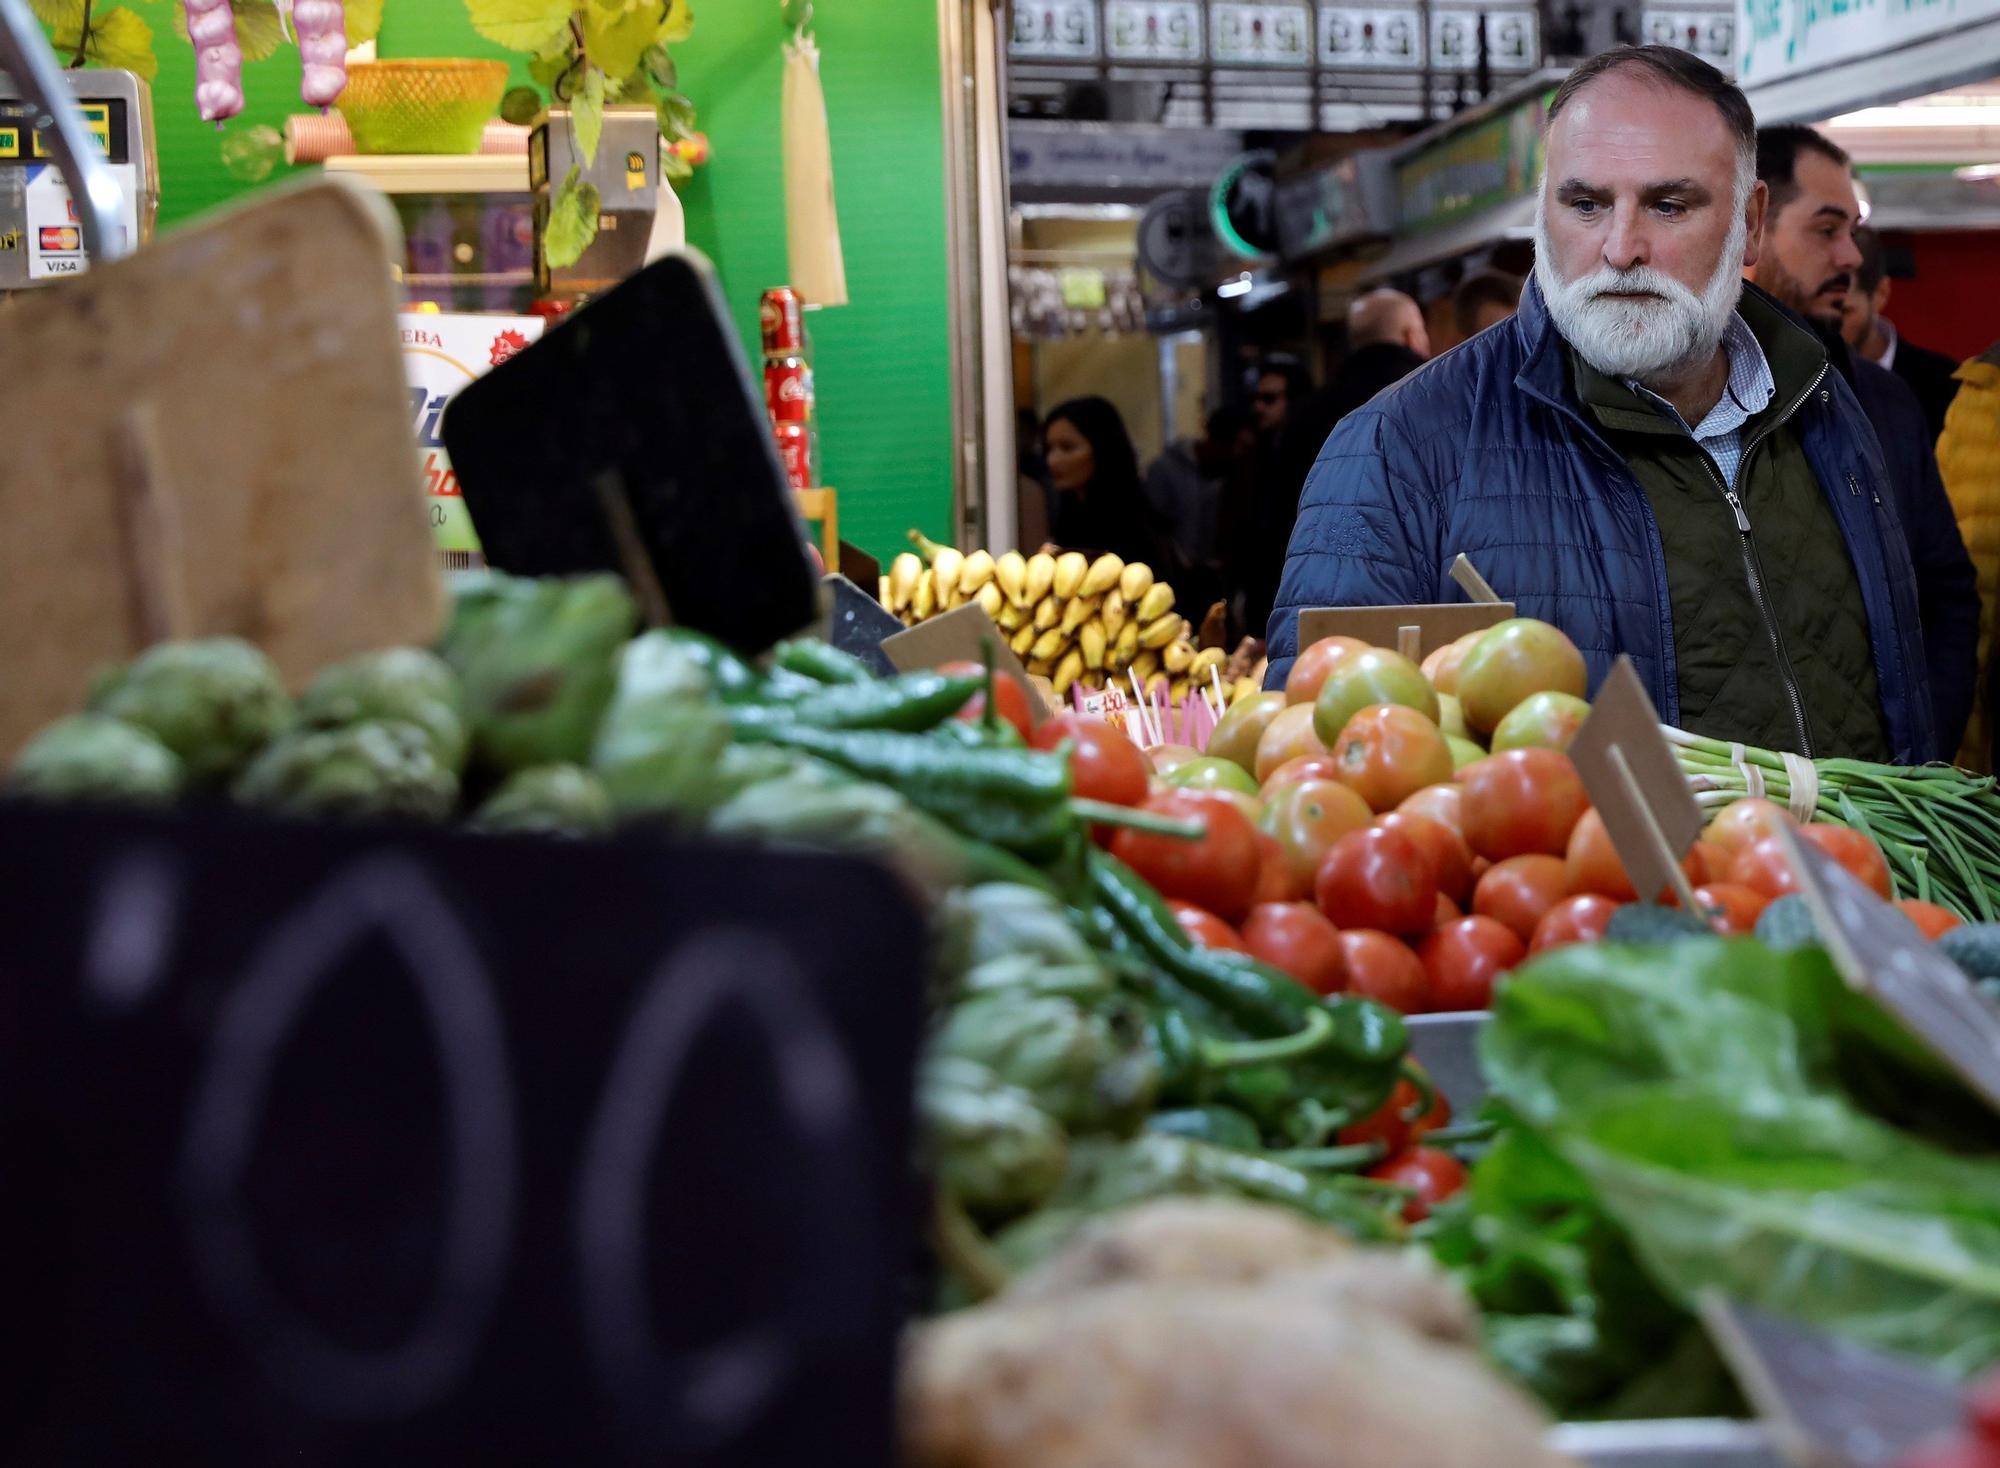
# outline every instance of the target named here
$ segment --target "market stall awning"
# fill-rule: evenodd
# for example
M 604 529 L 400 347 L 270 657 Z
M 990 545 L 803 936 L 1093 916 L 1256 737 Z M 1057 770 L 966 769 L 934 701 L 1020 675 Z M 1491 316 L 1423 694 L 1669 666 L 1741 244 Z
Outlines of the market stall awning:
M 1531 238 L 1535 213 L 1535 198 L 1527 195 L 1417 235 L 1402 239 L 1369 265 L 1362 278 L 1363 283 L 1375 283 L 1404 275 L 1443 261 L 1486 248 L 1505 239 Z
M 1737 77 L 1762 124 L 1791 121 L 1812 122 L 1865 107 L 1925 95 L 2000 74 L 2000 0 L 1917 0 L 1893 6 L 1750 6 L 1738 29 Z

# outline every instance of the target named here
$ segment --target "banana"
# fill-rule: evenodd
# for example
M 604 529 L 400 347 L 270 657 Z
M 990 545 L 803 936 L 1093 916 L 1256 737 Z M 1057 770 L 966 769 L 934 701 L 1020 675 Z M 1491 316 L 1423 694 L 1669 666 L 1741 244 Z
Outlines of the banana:
M 878 600 L 885 609 L 890 608 L 891 598 L 891 577 L 885 573 L 878 577 L 879 585 Z
M 1131 663 L 1131 671 L 1143 681 L 1160 670 L 1160 656 L 1157 651 L 1147 650 L 1140 653 Z
M 1079 589 L 1079 594 L 1086 596 L 1098 596 L 1109 590 L 1118 583 L 1125 569 L 1125 562 L 1115 554 L 1107 552 L 1101 555 L 1090 566 Z
M 1119 635 L 1128 618 L 1130 605 L 1120 590 L 1115 588 L 1105 594 L 1101 604 L 1100 615 L 1108 637 L 1114 639 Z
M 1163 691 L 1171 693 L 1172 680 L 1169 675 L 1164 672 L 1156 672 L 1149 678 L 1145 680 L 1145 691 L 1149 697 L 1158 692 Z
M 1087 622 L 1091 621 L 1095 615 L 1098 603 L 1092 599 L 1073 598 L 1064 606 L 1059 626 L 1066 636 L 1075 632 Z
M 917 553 L 927 562 L 933 563 L 940 552 L 952 548 L 934 541 L 913 527 L 906 532 L 907 538 L 916 549 Z
M 1084 623 L 1079 630 L 1079 643 L 1083 664 L 1093 670 L 1102 670 L 1107 650 L 1107 641 L 1104 630 L 1100 622 L 1093 620 Z
M 1081 553 L 1072 551 L 1064 553 L 1056 558 L 1053 590 L 1058 597 L 1066 599 L 1076 596 L 1089 567 L 1089 559 Z
M 1188 670 L 1191 680 L 1199 680 L 1205 683 L 1210 679 L 1210 669 L 1218 667 L 1226 661 L 1226 652 L 1220 648 L 1204 648 L 1196 651 Z
M 1155 577 L 1150 567 L 1143 563 L 1130 563 L 1124 570 L 1119 579 L 1119 590 L 1127 602 L 1135 603 L 1141 600 L 1154 583 Z
M 1052 597 L 1045 596 L 1035 604 L 1032 623 L 1037 631 L 1045 631 L 1057 626 L 1061 616 L 1061 604 Z
M 1140 646 L 1148 648 L 1163 648 L 1181 635 L 1185 626 L 1185 619 L 1170 613 L 1140 627 L 1138 638 Z
M 1171 699 L 1177 702 L 1184 702 L 1189 695 L 1189 680 L 1184 676 L 1173 678 L 1169 690 Z
M 960 605 L 963 599 L 954 599 L 959 589 L 964 557 L 957 549 L 947 546 L 939 546 L 934 554 L 931 563 L 931 571 L 936 583 L 937 598 L 941 604 Z
M 1016 656 L 1025 657 L 1036 642 L 1038 635 L 1032 625 L 1023 625 L 1014 634 L 1009 644 Z
M 959 575 L 960 588 L 969 596 L 974 596 L 993 579 L 995 567 L 994 559 L 986 549 L 979 549 L 965 556 Z
M 1039 602 L 1047 596 L 1054 582 L 1056 571 L 1055 556 L 1041 551 L 1028 560 L 1026 569 L 1025 600 L 1031 604 Z
M 1177 638 L 1162 648 L 1162 663 L 1170 673 L 1185 674 L 1189 669 L 1194 659 L 1194 648 L 1185 638 Z
M 921 558 L 911 552 L 903 552 L 893 559 L 889 574 L 889 596 L 886 604 L 892 612 L 901 612 L 909 607 L 919 578 L 925 572 Z
M 1174 604 L 1174 594 L 1171 586 L 1163 582 L 1155 582 L 1137 603 L 1135 615 L 1142 624 L 1152 624 L 1172 609 Z
M 917 580 L 911 603 L 911 607 L 916 619 L 921 622 L 929 617 L 938 609 L 935 578 L 928 572 L 924 572 Z
M 1053 662 L 1063 648 L 1066 640 L 1058 629 L 1052 627 L 1040 633 L 1031 646 L 1031 655 L 1037 659 L 1046 662 Z
M 1037 659 L 1030 659 L 1025 665 L 1025 671 L 1033 676 L 1049 678 L 1053 671 L 1052 665 L 1045 660 Z
M 1139 628 L 1137 622 L 1128 620 L 1118 634 L 1112 658 L 1113 666 L 1123 667 L 1131 664 L 1138 650 L 1139 638 Z
M 1057 664 L 1053 678 L 1053 690 L 1059 696 L 1064 695 L 1081 674 L 1086 662 L 1085 653 L 1073 647 Z
M 998 587 L 989 579 L 978 587 L 971 598 L 984 609 L 989 617 L 998 618 L 1005 604 L 1005 600 Z M 960 583 L 963 590 L 963 576 Z
M 1030 615 L 1027 609 L 1017 606 L 1003 597 L 1003 604 L 1000 611 L 995 615 L 995 620 L 1000 628 L 1011 633 L 1030 625 Z M 994 589 L 999 590 L 997 580 L 993 583 Z
M 1027 563 L 1019 552 L 1010 550 L 1004 553 L 995 561 L 995 576 L 1009 601 L 1025 610 L 1030 604 L 1025 595 Z
M 1256 680 L 1247 676 L 1237 678 L 1229 691 L 1229 700 L 1232 705 L 1237 701 L 1254 695 L 1261 690 Z

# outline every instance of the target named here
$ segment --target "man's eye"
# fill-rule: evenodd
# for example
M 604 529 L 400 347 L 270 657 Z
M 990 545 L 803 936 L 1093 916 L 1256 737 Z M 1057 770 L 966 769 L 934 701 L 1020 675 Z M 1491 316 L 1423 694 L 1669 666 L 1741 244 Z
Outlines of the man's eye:
M 1573 201 L 1571 206 L 1574 211 L 1587 217 L 1595 213 L 1599 207 L 1598 202 L 1592 199 L 1584 198 Z
M 1687 211 L 1686 206 L 1679 201 L 1663 200 L 1656 204 L 1656 211 L 1665 218 L 1676 219 L 1684 216 Z

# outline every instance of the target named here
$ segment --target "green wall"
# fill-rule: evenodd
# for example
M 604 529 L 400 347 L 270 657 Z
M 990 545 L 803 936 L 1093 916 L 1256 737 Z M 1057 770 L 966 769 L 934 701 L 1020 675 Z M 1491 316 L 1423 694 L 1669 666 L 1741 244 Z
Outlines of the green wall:
M 842 535 L 886 560 L 912 525 L 945 540 L 951 523 L 948 303 L 943 184 L 943 145 L 936 9 L 928 0 L 832 0 L 817 15 L 851 305 L 812 314 L 823 480 L 839 491 Z M 697 5 L 694 35 L 675 50 L 683 88 L 697 104 L 713 157 L 683 193 L 690 240 L 713 259 L 754 365 L 759 347 L 757 303 L 761 290 L 786 278 L 780 130 L 782 33 L 774 0 L 709 0 Z M 243 192 L 220 163 L 218 133 L 194 116 L 192 51 L 175 36 L 164 34 L 155 97 L 163 187 L 163 228 Z M 387 0 L 381 46 L 383 56 L 501 55 L 472 31 L 459 0 Z M 245 65 L 246 112 L 229 126 L 281 125 L 297 107 L 297 52 L 285 47 L 272 60 Z

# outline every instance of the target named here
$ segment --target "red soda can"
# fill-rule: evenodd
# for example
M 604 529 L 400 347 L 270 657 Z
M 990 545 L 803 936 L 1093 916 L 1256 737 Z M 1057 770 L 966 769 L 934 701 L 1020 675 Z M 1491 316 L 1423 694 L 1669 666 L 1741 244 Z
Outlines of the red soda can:
M 814 484 L 811 431 L 804 422 L 778 422 L 774 426 L 777 447 L 790 487 L 797 490 L 811 489 Z
M 768 358 L 802 356 L 806 351 L 801 302 L 797 292 L 787 285 L 764 290 L 760 302 L 760 317 L 764 355 Z
M 764 370 L 767 410 L 772 423 L 806 423 L 812 418 L 815 398 L 812 370 L 803 358 L 796 356 L 767 359 Z

